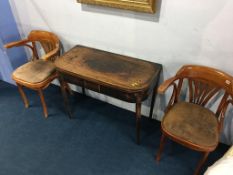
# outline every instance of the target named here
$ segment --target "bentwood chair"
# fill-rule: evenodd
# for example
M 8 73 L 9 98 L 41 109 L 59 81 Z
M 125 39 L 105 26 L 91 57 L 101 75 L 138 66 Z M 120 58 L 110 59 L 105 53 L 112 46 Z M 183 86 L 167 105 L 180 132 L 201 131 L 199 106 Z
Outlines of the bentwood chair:
M 173 87 L 173 91 L 169 102 L 166 109 L 165 114 L 161 123 L 161 128 L 162 134 L 159 151 L 156 158 L 159 162 L 164 145 L 164 142 L 166 137 L 184 146 L 194 150 L 202 152 L 203 156 L 199 162 L 194 174 L 198 175 L 202 166 L 207 158 L 209 153 L 215 150 L 219 141 L 219 135 L 221 131 L 226 110 L 229 104 L 233 105 L 233 94 L 232 90 L 233 86 L 233 82 L 231 76 L 219 70 L 212 68 L 203 66 L 191 65 L 184 66 L 177 72 L 175 76 L 165 81 L 158 89 L 158 93 L 164 93 L 169 87 Z M 187 82 L 187 100 L 180 100 L 180 96 L 184 90 L 184 82 Z M 218 107 L 213 108 L 214 104 Z
M 4 48 L 10 48 L 14 47 L 25 46 L 29 48 L 32 52 L 32 57 L 29 62 L 19 67 L 13 72 L 12 77 L 15 81 L 18 87 L 21 96 L 24 102 L 26 108 L 28 108 L 29 104 L 25 94 L 23 91 L 22 87 L 26 87 L 38 91 L 42 103 L 45 119 L 48 115 L 47 109 L 42 90 L 49 86 L 49 85 L 57 76 L 55 67 L 53 62 L 60 54 L 60 42 L 57 36 L 51 32 L 35 30 L 31 31 L 27 38 L 22 40 L 6 44 Z M 44 54 L 43 56 L 39 57 L 38 46 L 39 44 L 43 48 Z

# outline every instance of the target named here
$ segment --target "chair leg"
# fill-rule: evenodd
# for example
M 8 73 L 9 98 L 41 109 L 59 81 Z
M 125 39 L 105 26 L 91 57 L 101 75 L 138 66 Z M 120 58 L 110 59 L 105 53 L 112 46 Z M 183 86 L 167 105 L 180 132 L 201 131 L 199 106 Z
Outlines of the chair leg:
M 28 108 L 29 107 L 29 103 L 25 94 L 21 85 L 17 83 L 16 83 L 18 87 L 19 92 L 23 100 L 25 107 L 26 108 Z
M 42 90 L 43 89 L 39 89 L 38 91 L 41 101 L 43 108 L 43 110 L 45 118 L 49 117 L 48 116 L 47 108 L 46 105 L 44 97 Z
M 209 152 L 205 152 L 203 156 L 199 162 L 197 167 L 194 173 L 194 175 L 199 175 L 201 168 L 205 162 L 209 154 Z
M 162 152 L 164 147 L 165 141 L 165 136 L 163 132 L 161 138 L 160 142 L 160 146 L 156 157 L 156 161 L 159 162 L 161 157 Z

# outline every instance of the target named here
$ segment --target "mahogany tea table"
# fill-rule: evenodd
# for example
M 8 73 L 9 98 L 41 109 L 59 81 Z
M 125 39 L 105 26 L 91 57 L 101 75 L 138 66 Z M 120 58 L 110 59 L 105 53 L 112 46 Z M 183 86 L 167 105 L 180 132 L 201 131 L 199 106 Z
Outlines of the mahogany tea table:
M 157 86 L 162 66 L 161 64 L 154 63 L 130 57 L 91 48 L 85 46 L 77 45 L 62 56 L 56 60 L 55 64 L 58 72 L 65 106 L 70 118 L 71 114 L 69 107 L 66 91 L 66 83 L 71 83 L 82 87 L 83 94 L 85 94 L 85 88 L 103 94 L 131 103 L 136 103 L 136 129 L 137 143 L 140 144 L 140 130 L 141 108 L 141 103 L 153 92 L 150 109 L 150 119 L 152 116 Z

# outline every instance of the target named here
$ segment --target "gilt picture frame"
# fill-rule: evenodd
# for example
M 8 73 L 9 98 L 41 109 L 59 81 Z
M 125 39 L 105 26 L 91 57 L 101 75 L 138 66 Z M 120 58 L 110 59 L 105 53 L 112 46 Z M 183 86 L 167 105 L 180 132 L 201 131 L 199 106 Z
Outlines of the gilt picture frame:
M 123 9 L 136 11 L 140 12 L 151 13 L 155 13 L 155 1 L 157 0 L 76 0 L 80 3 L 89 4 L 97 5 L 106 6 L 110 7 Z

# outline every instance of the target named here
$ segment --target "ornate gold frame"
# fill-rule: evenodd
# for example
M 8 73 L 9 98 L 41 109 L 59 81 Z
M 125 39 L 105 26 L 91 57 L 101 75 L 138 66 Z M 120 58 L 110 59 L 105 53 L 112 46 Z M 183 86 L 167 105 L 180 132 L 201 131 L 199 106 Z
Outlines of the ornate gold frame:
M 90 4 L 106 6 L 111 7 L 124 9 L 137 11 L 142 12 L 151 13 L 155 13 L 155 0 L 77 0 L 79 3 Z

